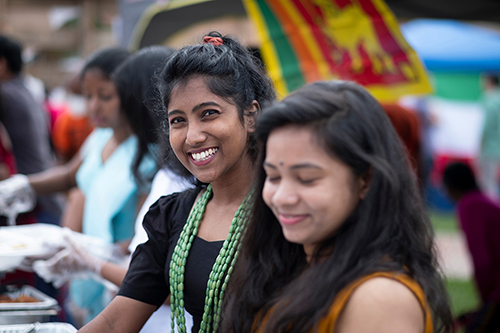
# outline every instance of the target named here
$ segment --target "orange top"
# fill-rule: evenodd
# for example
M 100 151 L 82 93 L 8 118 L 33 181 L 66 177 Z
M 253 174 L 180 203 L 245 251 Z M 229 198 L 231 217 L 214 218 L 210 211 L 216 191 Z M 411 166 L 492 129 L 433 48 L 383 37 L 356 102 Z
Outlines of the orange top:
M 403 284 L 412 291 L 419 301 L 425 314 L 424 333 L 433 333 L 433 326 L 431 313 L 423 291 L 416 281 L 405 274 L 390 272 L 377 272 L 359 279 L 353 282 L 339 292 L 335 298 L 325 317 L 320 320 L 316 330 L 311 330 L 311 332 L 334 332 L 334 329 L 340 314 L 345 307 L 355 289 L 368 280 L 377 277 L 383 277 L 393 279 Z M 262 328 L 267 321 L 269 313 L 268 313 L 263 320 L 257 332 L 262 332 Z
M 88 135 L 92 132 L 93 128 L 92 124 L 87 117 L 74 117 L 67 112 L 65 112 L 59 116 L 54 125 L 52 136 L 54 146 L 57 156 L 64 162 L 69 161 L 78 151 Z

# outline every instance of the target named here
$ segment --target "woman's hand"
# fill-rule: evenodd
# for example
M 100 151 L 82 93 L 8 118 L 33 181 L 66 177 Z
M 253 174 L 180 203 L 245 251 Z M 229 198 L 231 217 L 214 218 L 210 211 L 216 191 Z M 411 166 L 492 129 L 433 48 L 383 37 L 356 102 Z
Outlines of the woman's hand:
M 77 277 L 87 277 L 93 273 L 100 276 L 102 266 L 107 262 L 93 255 L 74 237 L 69 229 L 64 230 L 64 244 L 63 248 L 48 260 L 38 260 L 33 263 L 33 270 L 47 282 L 52 282 L 57 289 L 71 279 Z
M 9 178 L 0 182 L 0 215 L 7 216 L 9 219 L 9 224 L 14 226 L 16 217 L 20 213 L 31 211 L 34 207 L 36 202 L 36 196 L 27 176 L 21 174 L 17 174 Z

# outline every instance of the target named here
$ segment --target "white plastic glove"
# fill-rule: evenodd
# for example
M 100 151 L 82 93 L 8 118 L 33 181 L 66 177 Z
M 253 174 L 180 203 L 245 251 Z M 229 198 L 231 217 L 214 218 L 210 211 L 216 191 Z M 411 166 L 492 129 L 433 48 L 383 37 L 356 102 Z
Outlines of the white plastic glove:
M 63 237 L 65 244 L 63 249 L 55 254 L 53 257 L 47 260 L 39 260 L 34 262 L 32 266 L 34 271 L 47 282 L 51 282 L 57 289 L 72 278 L 86 278 L 90 277 L 94 274 L 100 276 L 101 268 L 107 262 L 91 254 L 78 240 L 69 229 L 63 231 Z
M 9 178 L 0 182 L 0 215 L 7 216 L 9 225 L 15 225 L 15 220 L 18 214 L 30 211 L 34 208 L 36 200 L 36 195 L 30 184 L 27 176 L 21 174 L 17 174 Z

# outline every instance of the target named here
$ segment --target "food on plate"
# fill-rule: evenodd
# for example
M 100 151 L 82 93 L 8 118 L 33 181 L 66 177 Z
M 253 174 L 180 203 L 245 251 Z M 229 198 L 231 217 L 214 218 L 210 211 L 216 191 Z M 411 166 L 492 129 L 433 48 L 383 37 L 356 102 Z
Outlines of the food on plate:
M 31 303 L 39 302 L 41 301 L 36 298 L 28 295 L 21 295 L 17 297 L 13 298 L 8 295 L 4 294 L 0 296 L 0 303 Z

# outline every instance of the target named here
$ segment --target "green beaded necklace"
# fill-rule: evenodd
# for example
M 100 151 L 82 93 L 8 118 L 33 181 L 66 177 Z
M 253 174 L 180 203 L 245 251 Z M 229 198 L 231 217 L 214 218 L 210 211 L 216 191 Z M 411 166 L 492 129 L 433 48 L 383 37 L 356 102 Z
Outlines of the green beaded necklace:
M 236 212 L 231 224 L 227 238 L 224 242 L 222 247 L 210 273 L 207 285 L 204 312 L 199 333 L 205 333 L 209 332 L 212 327 L 212 332 L 216 332 L 220 319 L 221 309 L 224 293 L 238 255 L 241 243 L 240 240 L 244 228 L 245 222 L 250 218 L 250 209 L 253 191 L 250 191 Z M 177 322 L 178 328 L 178 332 L 182 333 L 186 332 L 184 302 L 183 294 L 184 286 L 184 275 L 186 262 L 190 249 L 209 200 L 212 196 L 212 188 L 209 184 L 205 192 L 195 204 L 181 233 L 173 253 L 170 264 L 169 277 L 171 297 L 171 321 L 172 331 L 174 331 L 175 325 L 174 318 Z

